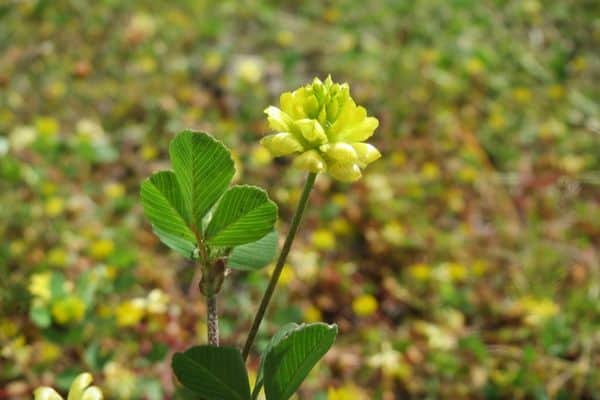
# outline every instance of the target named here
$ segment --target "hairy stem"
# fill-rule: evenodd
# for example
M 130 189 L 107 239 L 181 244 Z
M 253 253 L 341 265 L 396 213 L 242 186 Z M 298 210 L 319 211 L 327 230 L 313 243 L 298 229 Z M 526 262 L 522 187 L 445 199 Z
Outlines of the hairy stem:
M 309 173 L 306 180 L 302 194 L 299 201 L 283 246 L 268 286 L 264 294 L 245 343 L 242 354 L 245 361 L 248 357 L 249 353 L 275 289 L 293 242 L 309 198 L 310 193 L 314 185 L 317 173 Z
M 210 345 L 219 346 L 219 333 L 218 318 L 217 305 L 216 294 L 212 294 L 206 297 L 207 311 L 207 321 L 208 341 Z

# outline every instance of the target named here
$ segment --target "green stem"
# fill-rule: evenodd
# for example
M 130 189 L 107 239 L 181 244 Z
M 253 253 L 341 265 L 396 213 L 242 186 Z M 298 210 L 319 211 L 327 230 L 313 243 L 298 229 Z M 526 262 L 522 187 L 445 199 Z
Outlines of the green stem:
M 310 193 L 314 185 L 317 173 L 309 173 L 306 180 L 302 194 L 300 198 L 286 238 L 268 286 L 264 294 L 245 343 L 242 354 L 245 361 L 248 357 L 249 353 L 267 309 L 286 261 L 287 257 L 292 245 L 309 198 Z

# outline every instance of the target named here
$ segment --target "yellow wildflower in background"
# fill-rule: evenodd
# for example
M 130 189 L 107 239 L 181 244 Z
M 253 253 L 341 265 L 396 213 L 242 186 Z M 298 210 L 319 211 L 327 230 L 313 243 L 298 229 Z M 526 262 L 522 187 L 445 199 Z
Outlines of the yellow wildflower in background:
M 114 361 L 110 361 L 104 367 L 104 374 L 106 378 L 104 387 L 112 397 L 110 398 L 125 400 L 132 399 L 139 384 L 139 383 L 134 372 L 126 367 Z
M 136 298 L 120 304 L 115 311 L 115 315 L 117 319 L 117 324 L 123 327 L 132 326 L 138 324 L 145 314 L 146 310 L 146 300 L 142 298 Z
M 57 120 L 51 117 L 40 117 L 36 119 L 35 124 L 36 129 L 39 135 L 46 138 L 51 138 L 55 137 L 59 130 L 59 125 Z
M 96 241 L 91 245 L 90 250 L 90 255 L 94 258 L 98 260 L 104 260 L 113 253 L 114 249 L 114 241 L 107 239 L 101 239 Z
M 345 385 L 338 388 L 329 388 L 328 391 L 327 400 L 363 400 L 367 399 L 365 393 L 358 387 L 350 383 Z
M 162 314 L 167 311 L 167 307 L 169 300 L 169 296 L 165 292 L 160 289 L 152 289 L 148 295 L 146 301 L 146 308 L 149 314 Z
M 125 194 L 126 190 L 124 185 L 120 183 L 116 182 L 109 182 L 104 186 L 103 191 L 105 196 L 111 199 L 115 199 L 122 198 Z
M 363 294 L 354 299 L 352 304 L 352 308 L 355 314 L 360 317 L 369 316 L 375 313 L 378 307 L 378 303 L 376 299 L 372 295 L 368 294 Z
M 44 208 L 46 214 L 51 217 L 55 217 L 59 215 L 63 212 L 64 208 L 64 200 L 60 197 L 55 196 L 50 198 L 46 201 Z
M 416 280 L 425 281 L 431 279 L 431 268 L 429 265 L 422 263 L 417 263 L 408 267 L 408 271 L 411 277 Z
M 366 108 L 357 105 L 351 97 L 348 84 L 336 84 L 329 77 L 323 82 L 317 78 L 310 84 L 291 92 L 284 92 L 280 98 L 280 108 L 270 106 L 266 110 L 270 127 L 278 133 L 267 136 L 260 141 L 275 157 L 300 153 L 294 160 L 294 167 L 315 173 L 326 172 L 337 180 L 349 182 L 358 180 L 362 176 L 361 169 L 382 156 L 377 149 L 364 141 L 371 136 L 379 123 L 376 118 L 367 116 Z
M 63 249 L 58 247 L 53 249 L 48 252 L 47 260 L 49 265 L 56 267 L 63 267 L 67 264 L 68 256 L 67 252 Z
M 334 234 L 330 230 L 324 229 L 319 229 L 314 231 L 311 237 L 311 241 L 314 246 L 319 249 L 324 250 L 330 250 L 335 248 L 336 240 Z
M 312 305 L 309 305 L 304 311 L 304 321 L 308 323 L 312 323 L 321 321 L 322 319 L 322 315 L 320 310 L 316 307 Z
M 51 295 L 50 283 L 51 279 L 51 272 L 44 272 L 42 273 L 36 273 L 31 276 L 30 281 L 28 288 L 31 295 L 46 301 L 50 299 Z
M 406 237 L 406 230 L 401 224 L 396 221 L 391 221 L 384 226 L 382 231 L 382 235 L 385 241 L 390 244 L 398 246 L 402 244 Z
M 526 296 L 519 300 L 519 304 L 525 313 L 525 321 L 527 324 L 535 326 L 543 323 L 550 318 L 558 314 L 560 307 L 552 300 L 548 298 L 542 298 L 542 299 Z
M 82 299 L 76 296 L 72 295 L 54 302 L 52 306 L 52 317 L 60 324 L 66 324 L 72 322 L 78 322 L 82 320 L 85 314 L 86 306 Z
M 93 380 L 91 374 L 87 373 L 82 373 L 76 377 L 71 385 L 68 396 L 68 400 L 103 400 L 103 395 L 100 389 L 95 386 L 90 386 Z M 62 396 L 58 394 L 55 390 L 49 387 L 39 387 L 34 392 L 34 400 L 63 400 Z

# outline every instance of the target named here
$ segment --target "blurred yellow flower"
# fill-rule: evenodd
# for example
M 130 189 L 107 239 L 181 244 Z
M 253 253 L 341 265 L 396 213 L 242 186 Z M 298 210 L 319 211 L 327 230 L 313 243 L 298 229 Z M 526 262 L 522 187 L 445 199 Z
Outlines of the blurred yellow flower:
M 166 293 L 159 289 L 152 289 L 148 295 L 146 301 L 146 308 L 149 314 L 162 314 L 166 312 L 168 303 L 169 301 L 169 297 Z
M 115 311 L 115 315 L 117 320 L 117 325 L 124 327 L 133 326 L 139 323 L 145 315 L 146 311 L 146 300 L 142 298 L 136 298 L 124 302 L 118 305 Z
M 104 373 L 106 378 L 105 385 L 105 389 L 112 395 L 111 398 L 123 400 L 129 400 L 134 396 L 138 383 L 135 373 L 131 370 L 114 361 L 110 361 L 104 367 Z
M 584 157 L 573 154 L 568 154 L 561 158 L 559 162 L 563 170 L 567 172 L 572 174 L 577 173 L 581 171 L 585 168 L 586 163 L 586 159 Z
M 555 100 L 560 99 L 564 97 L 565 91 L 565 87 L 559 84 L 554 84 L 550 86 L 549 86 L 547 90 L 547 92 L 550 98 Z
M 272 157 L 269 151 L 263 146 L 257 145 L 252 150 L 250 156 L 250 160 L 253 165 L 258 166 L 264 166 L 272 161 Z
M 317 230 L 312 233 L 311 238 L 311 242 L 317 249 L 324 250 L 330 250 L 335 248 L 336 240 L 335 236 L 330 230 L 322 228 Z
M 294 279 L 295 275 L 294 268 L 289 264 L 285 264 L 281 272 L 279 280 L 279 284 L 283 286 L 287 286 Z M 275 265 L 271 264 L 268 268 L 268 273 L 270 277 L 273 273 Z
M 60 197 L 55 196 L 50 198 L 46 201 L 44 208 L 46 214 L 51 217 L 55 217 L 61 214 L 64 210 L 64 200 Z
M 424 335 L 428 340 L 428 344 L 431 349 L 444 350 L 446 351 L 455 348 L 457 344 L 457 338 L 450 331 L 432 323 L 421 321 L 417 321 L 415 324 L 415 329 Z
M 126 28 L 125 35 L 130 41 L 137 42 L 141 41 L 151 36 L 156 32 L 157 26 L 157 22 L 155 18 L 151 15 L 146 13 L 140 13 L 133 15 L 130 21 Z
M 41 191 L 45 196 L 49 196 L 55 193 L 57 189 L 57 185 L 53 182 L 47 181 L 42 183 L 41 187 Z
M 363 142 L 371 136 L 378 125 L 378 119 L 368 116 L 365 109 L 357 105 L 351 97 L 348 84 L 336 84 L 329 77 L 323 82 L 317 78 L 310 84 L 291 92 L 283 93 L 280 98 L 280 108 L 270 106 L 265 110 L 270 126 L 276 133 L 262 138 L 261 143 L 276 157 L 300 153 L 294 160 L 294 167 L 315 173 L 326 172 L 336 179 L 349 182 L 358 180 L 361 176 L 361 169 L 382 156 L 374 146 Z
M 51 290 L 50 286 L 51 276 L 52 276 L 50 272 L 43 272 L 41 273 L 36 273 L 31 276 L 29 285 L 28 289 L 32 296 L 34 296 L 45 301 L 50 300 L 51 296 Z
M 469 74 L 476 75 L 480 74 L 485 68 L 485 66 L 482 61 L 478 58 L 474 57 L 467 59 L 466 66 L 466 70 L 467 70 Z
M 488 122 L 492 128 L 497 129 L 501 129 L 505 127 L 506 125 L 506 120 L 503 113 L 499 112 L 500 111 L 496 111 L 491 113 L 488 119 Z
M 421 169 L 421 176 L 427 180 L 433 180 L 437 179 L 440 175 L 440 171 L 439 167 L 436 163 L 432 162 L 428 162 L 424 163 Z
M 277 31 L 276 39 L 279 45 L 286 47 L 291 45 L 294 41 L 294 33 L 288 30 L 282 30 L 278 32 Z
M 123 197 L 125 194 L 125 187 L 123 184 L 115 182 L 110 182 L 104 185 L 104 195 L 110 199 L 117 199 Z
M 396 151 L 392 154 L 391 159 L 391 161 L 394 166 L 399 167 L 404 166 L 406 163 L 406 156 L 404 152 L 400 151 Z
M 338 388 L 329 388 L 328 391 L 327 400 L 366 400 L 367 398 L 363 390 L 351 383 L 342 386 Z
M 322 319 L 322 315 L 320 310 L 316 307 L 312 305 L 309 305 L 304 311 L 304 321 L 308 323 L 312 323 L 321 321 Z
M 474 168 L 470 166 L 463 166 L 458 172 L 458 179 L 463 182 L 466 183 L 473 183 L 478 178 L 479 174 L 479 172 Z
M 68 253 L 62 248 L 58 247 L 49 251 L 47 258 L 48 264 L 55 267 L 63 267 L 67 264 L 68 258 Z
M 91 244 L 90 249 L 90 255 L 94 258 L 98 260 L 104 260 L 114 252 L 114 242 L 109 239 L 99 239 Z
M 70 295 L 54 302 L 51 309 L 54 320 L 60 324 L 65 324 L 73 322 L 79 322 L 83 319 L 86 310 L 86 306 L 82 299 L 74 295 Z
M 542 298 L 542 299 L 529 296 L 525 296 L 518 301 L 518 303 L 523 309 L 525 313 L 525 322 L 530 325 L 536 326 L 541 324 L 550 318 L 558 314 L 560 310 L 560 306 L 551 299 L 547 298 Z
M 147 161 L 155 159 L 158 155 L 158 149 L 154 146 L 147 144 L 146 144 L 141 147 L 140 152 L 142 159 Z
M 57 359 L 61 355 L 62 351 L 59 346 L 47 341 L 41 341 L 37 355 L 42 362 L 51 362 Z
M 420 263 L 409 266 L 408 269 L 409 274 L 413 279 L 423 281 L 429 280 L 431 277 L 431 267 L 427 264 L 423 263 Z
M 520 103 L 526 103 L 532 100 L 532 94 L 530 90 L 526 88 L 520 87 L 513 89 L 513 96 L 516 101 Z
M 346 194 L 342 193 L 336 193 L 331 197 L 331 201 L 336 205 L 341 208 L 345 208 L 347 206 L 348 202 L 348 198 Z
M 14 256 L 18 256 L 22 254 L 25 250 L 25 243 L 21 240 L 15 240 L 10 243 L 9 248 L 10 254 Z
M 404 241 L 406 237 L 406 231 L 404 227 L 400 223 L 396 221 L 393 221 L 386 223 L 382 230 L 382 235 L 385 241 L 390 244 L 396 246 L 401 245 Z
M 442 267 L 446 270 L 449 277 L 454 281 L 464 281 L 466 278 L 468 273 L 467 269 L 464 265 L 453 262 L 448 263 L 444 263 Z
M 579 72 L 583 71 L 587 68 L 588 64 L 586 59 L 584 57 L 580 56 L 575 58 L 574 58 L 571 63 L 572 66 L 575 71 Z
M 381 351 L 371 356 L 367 362 L 369 366 L 376 369 L 380 369 L 385 376 L 405 376 L 410 373 L 406 364 L 402 359 L 401 354 L 393 348 L 390 342 L 386 341 L 381 344 Z
M 350 233 L 352 229 L 351 225 L 350 224 L 347 219 L 343 218 L 335 218 L 331 223 L 331 229 L 337 234 L 342 235 L 346 235 Z
M 360 317 L 369 316 L 373 314 L 377 311 L 378 303 L 375 297 L 369 294 L 363 294 L 354 299 L 352 303 L 352 308 L 355 314 Z
M 59 129 L 59 125 L 57 120 L 51 117 L 38 117 L 35 122 L 35 126 L 38 134 L 43 137 L 50 138 L 55 137 Z
M 264 64 L 260 58 L 251 56 L 247 56 L 240 59 L 236 66 L 237 74 L 242 80 L 252 84 L 258 83 L 262 78 L 264 70 Z

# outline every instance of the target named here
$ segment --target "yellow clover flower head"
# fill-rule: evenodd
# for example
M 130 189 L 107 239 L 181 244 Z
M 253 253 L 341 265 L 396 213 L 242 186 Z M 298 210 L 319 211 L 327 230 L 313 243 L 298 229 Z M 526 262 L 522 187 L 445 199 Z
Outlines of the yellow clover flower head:
M 363 142 L 370 137 L 378 126 L 378 119 L 368 116 L 365 108 L 357 105 L 351 97 L 348 84 L 333 83 L 330 76 L 323 82 L 316 77 L 312 83 L 291 92 L 284 92 L 280 98 L 280 108 L 270 106 L 265 110 L 270 127 L 277 133 L 266 136 L 260 142 L 275 157 L 296 153 L 300 153 L 294 160 L 294 167 L 316 173 L 326 172 L 336 179 L 347 182 L 357 181 L 361 176 L 361 170 L 382 156 L 374 146 Z

